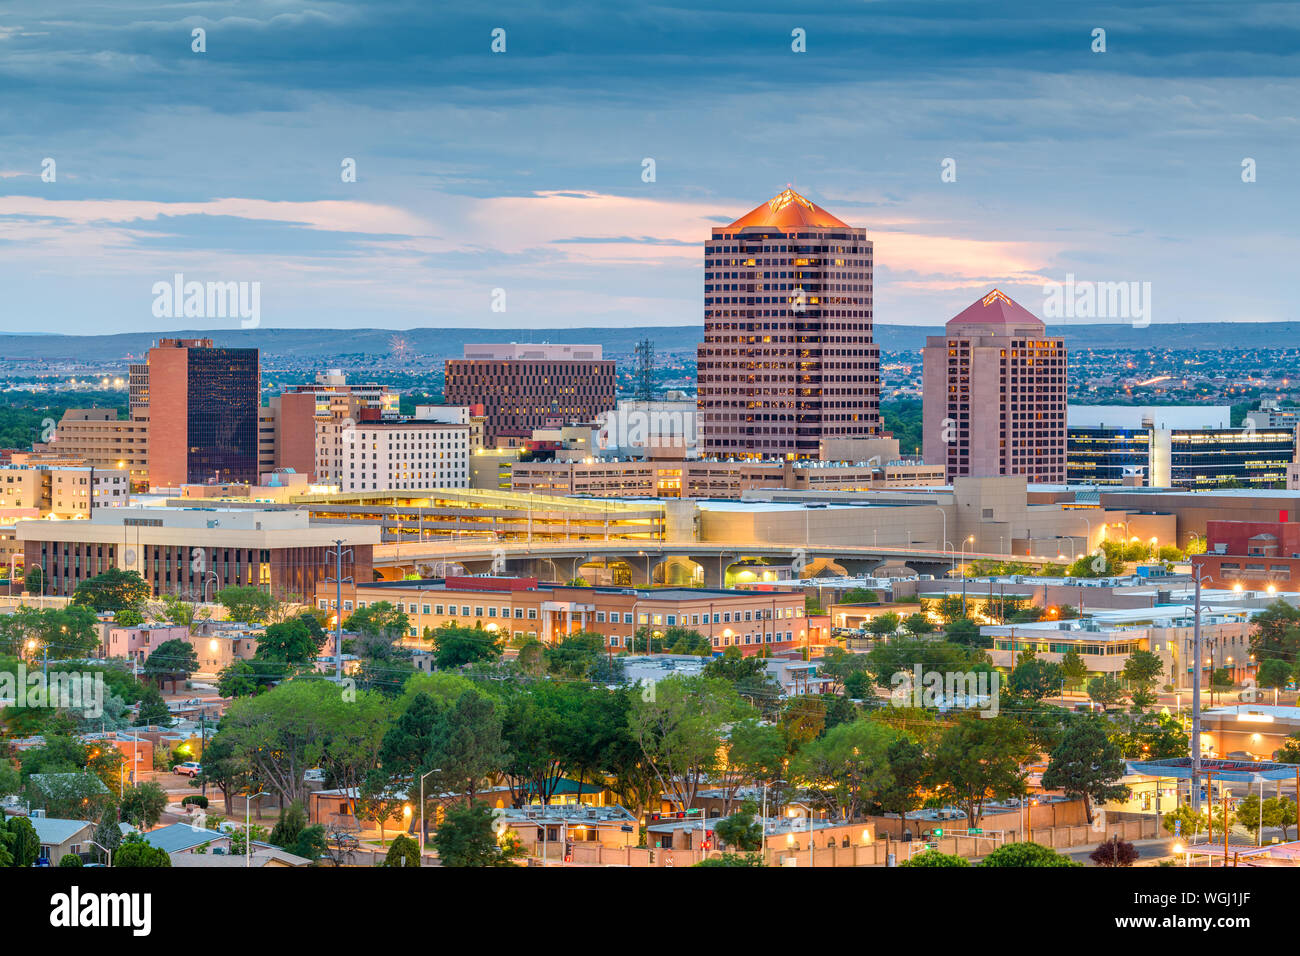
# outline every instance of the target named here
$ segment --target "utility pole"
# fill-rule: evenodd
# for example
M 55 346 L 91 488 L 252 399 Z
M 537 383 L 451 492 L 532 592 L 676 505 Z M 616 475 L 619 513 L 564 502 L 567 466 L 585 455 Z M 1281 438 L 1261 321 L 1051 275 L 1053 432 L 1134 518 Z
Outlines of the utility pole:
M 335 668 L 335 676 L 337 683 L 342 681 L 342 609 L 341 587 L 343 582 L 355 583 L 352 576 L 344 577 L 343 572 L 344 539 L 336 539 L 334 552 L 336 561 L 336 573 L 333 581 L 336 585 L 336 620 L 335 637 L 336 641 Z M 347 553 L 351 556 L 352 550 L 348 549 Z
M 636 377 L 636 397 L 638 401 L 649 403 L 653 400 L 653 371 L 655 356 L 653 340 L 645 339 L 637 344 L 635 351 L 638 361 Z
M 1202 645 L 1201 622 L 1201 596 L 1203 569 L 1194 566 L 1194 596 L 1192 726 L 1190 743 L 1192 768 L 1191 789 L 1192 807 L 1195 814 L 1199 815 L 1200 803 L 1201 750 L 1200 742 L 1201 724 L 1201 663 Z

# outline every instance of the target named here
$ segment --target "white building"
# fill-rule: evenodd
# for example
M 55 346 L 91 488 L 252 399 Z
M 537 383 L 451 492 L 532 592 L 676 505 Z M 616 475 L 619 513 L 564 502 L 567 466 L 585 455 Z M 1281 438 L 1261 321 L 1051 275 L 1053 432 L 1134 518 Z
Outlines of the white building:
M 442 488 L 467 488 L 469 483 L 469 425 L 433 421 L 406 420 L 362 422 L 343 426 L 334 454 L 322 461 L 321 480 L 338 485 L 342 492 Z

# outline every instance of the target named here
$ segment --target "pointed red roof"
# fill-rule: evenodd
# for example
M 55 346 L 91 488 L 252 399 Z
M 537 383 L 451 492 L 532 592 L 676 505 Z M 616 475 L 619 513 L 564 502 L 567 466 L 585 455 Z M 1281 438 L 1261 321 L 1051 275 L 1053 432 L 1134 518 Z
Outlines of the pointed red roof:
M 724 228 L 728 230 L 738 230 L 748 227 L 764 227 L 780 229 L 786 231 L 804 228 L 853 228 L 792 189 L 788 188 Z
M 975 324 L 1003 327 L 1020 327 L 1031 326 L 1038 330 L 1045 330 L 1045 324 L 1039 318 L 995 288 L 982 298 L 978 299 L 946 324 L 946 330 L 953 330 L 964 325 Z

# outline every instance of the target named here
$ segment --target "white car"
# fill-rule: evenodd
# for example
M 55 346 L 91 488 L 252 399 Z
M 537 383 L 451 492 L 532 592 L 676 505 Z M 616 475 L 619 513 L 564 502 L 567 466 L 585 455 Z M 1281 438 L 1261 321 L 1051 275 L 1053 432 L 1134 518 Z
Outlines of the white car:
M 201 763 L 194 761 L 188 761 L 176 765 L 173 769 L 173 772 L 179 775 L 184 775 L 194 777 L 202 771 Z

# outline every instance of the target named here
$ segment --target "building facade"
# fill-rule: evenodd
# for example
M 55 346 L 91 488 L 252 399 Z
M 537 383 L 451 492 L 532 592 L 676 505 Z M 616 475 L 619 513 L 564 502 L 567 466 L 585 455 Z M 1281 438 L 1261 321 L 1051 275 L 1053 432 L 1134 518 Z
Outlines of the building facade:
M 127 476 L 133 490 L 145 490 L 148 484 L 149 446 L 149 425 L 147 416 L 119 420 L 115 409 L 66 409 L 49 443 L 33 447 L 56 452 L 68 459 L 76 459 L 97 469 L 117 471 Z
M 149 430 L 150 434 L 149 479 L 151 486 L 176 487 L 186 483 L 209 481 L 257 481 L 259 463 L 260 367 L 258 349 L 215 348 L 211 339 L 161 339 L 148 353 Z
M 444 397 L 448 405 L 484 406 L 483 443 L 494 448 L 505 435 L 531 437 L 532 431 L 554 421 L 591 420 L 615 407 L 615 362 L 603 359 L 599 345 L 513 344 L 465 345 L 463 358 L 446 360 Z
M 1230 428 L 1228 406 L 1183 406 L 1153 407 L 1108 406 L 1069 406 L 1067 477 L 1069 483 L 1205 489 L 1220 487 L 1282 488 L 1286 486 L 1288 469 L 1295 459 L 1296 435 L 1293 425 L 1266 426 L 1250 423 L 1240 428 Z
M 751 591 L 727 589 L 675 588 L 579 587 L 544 583 L 535 578 L 451 577 L 441 580 L 389 582 L 343 587 L 343 615 L 384 600 L 409 616 L 408 646 L 427 647 L 424 631 L 447 625 L 476 626 L 506 642 L 534 638 L 548 644 L 562 641 L 566 634 L 583 631 L 601 634 L 610 651 L 630 650 L 638 629 L 688 628 L 707 636 L 717 651 L 736 646 L 745 654 L 791 650 L 808 641 L 803 591 Z M 316 592 L 317 607 L 332 615 L 338 611 L 334 586 L 320 585 Z
M 0 467 L 0 517 L 19 517 L 88 518 L 94 508 L 117 507 L 130 503 L 130 483 L 125 471 L 114 469 L 101 470 L 88 466 L 11 465 Z
M 587 460 L 581 461 L 516 462 L 511 475 L 513 491 L 559 495 L 587 495 L 598 497 L 739 498 L 746 491 L 766 488 L 849 491 L 879 490 L 889 488 L 944 485 L 943 467 L 899 460 L 876 463 L 761 461 L 665 460 Z
M 124 508 L 96 509 L 88 521 L 26 520 L 15 523 L 16 538 L 23 550 L 23 568 L 44 568 L 48 594 L 71 596 L 79 583 L 113 568 L 140 573 L 156 595 L 171 594 L 201 600 L 228 586 L 255 586 L 265 588 L 276 598 L 290 600 L 311 599 L 316 584 L 335 572 L 332 557 L 336 539 L 344 540 L 344 575 L 368 582 L 372 577 L 373 545 L 379 543 L 379 528 L 358 524 L 345 527 L 312 525 L 306 512 L 206 508 Z
M 853 228 L 789 188 L 729 225 L 714 228 L 705 248 L 705 332 L 697 356 L 698 397 L 703 454 L 708 457 L 815 459 L 822 438 L 863 438 L 879 434 L 879 354 L 873 338 L 873 245 L 863 228 Z
M 1066 414 L 1067 358 L 1064 340 L 1048 336 L 1043 322 L 995 288 L 947 323 L 944 336 L 928 336 L 923 353 L 923 393 L 924 457 L 927 462 L 945 464 L 947 478 L 1023 475 L 1033 482 L 1060 483 L 1066 479 Z
M 1240 587 L 1245 590 L 1273 590 L 1295 591 L 1300 583 L 1300 521 L 1251 521 L 1211 520 L 1206 523 L 1205 554 L 1192 555 L 1191 559 L 1197 570 L 1205 575 L 1204 584 L 1216 587 Z

